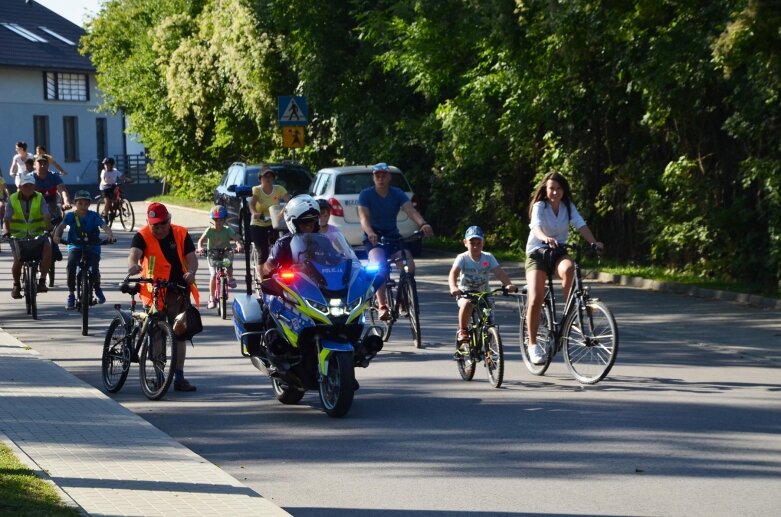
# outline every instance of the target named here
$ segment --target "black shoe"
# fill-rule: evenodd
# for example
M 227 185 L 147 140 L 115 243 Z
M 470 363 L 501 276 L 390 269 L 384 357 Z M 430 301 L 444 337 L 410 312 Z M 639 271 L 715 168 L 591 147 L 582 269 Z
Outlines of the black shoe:
M 44 293 L 48 292 L 48 289 L 45 278 L 41 278 L 39 282 L 37 288 L 37 293 Z
M 189 381 L 183 378 L 174 382 L 174 390 L 184 392 L 193 392 L 197 390 L 196 386 L 189 383 Z

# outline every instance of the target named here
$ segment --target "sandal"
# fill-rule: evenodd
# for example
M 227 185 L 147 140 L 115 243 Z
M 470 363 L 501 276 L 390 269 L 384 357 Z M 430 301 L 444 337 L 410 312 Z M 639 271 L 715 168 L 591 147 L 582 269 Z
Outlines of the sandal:
M 387 305 L 382 305 L 379 309 L 379 319 L 382 321 L 388 321 L 392 318 L 391 317 L 389 309 Z
M 457 341 L 460 343 L 464 343 L 469 341 L 469 334 L 467 330 L 465 329 L 459 329 L 457 333 Z

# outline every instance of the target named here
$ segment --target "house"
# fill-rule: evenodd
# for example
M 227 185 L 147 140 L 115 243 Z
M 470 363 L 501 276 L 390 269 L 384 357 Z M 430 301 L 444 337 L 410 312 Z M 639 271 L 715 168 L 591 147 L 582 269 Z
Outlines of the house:
M 116 156 L 120 164 L 128 156 L 128 142 L 124 130 L 124 118 L 121 114 L 113 115 L 96 111 L 101 101 L 96 82 L 96 71 L 88 57 L 79 54 L 79 39 L 84 33 L 82 28 L 32 0 L 0 0 L 0 147 L 6 154 L 0 154 L 0 170 L 7 183 L 12 184 L 8 168 L 15 153 L 14 146 L 20 140 L 28 143 L 28 151 L 34 152 L 36 145 L 44 145 L 69 174 L 63 177 L 66 184 L 97 184 L 100 160 L 107 156 Z

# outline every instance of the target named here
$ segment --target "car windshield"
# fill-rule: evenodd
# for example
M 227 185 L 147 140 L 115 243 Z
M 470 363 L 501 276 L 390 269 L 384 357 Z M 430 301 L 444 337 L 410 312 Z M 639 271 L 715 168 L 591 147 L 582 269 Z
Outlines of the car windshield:
M 335 190 L 336 195 L 358 194 L 364 189 L 374 185 L 371 172 L 361 172 L 359 173 L 341 174 L 337 176 Z M 391 186 L 397 187 L 406 192 L 411 192 L 411 188 L 402 174 L 398 173 L 391 173 Z
M 336 232 L 324 234 L 322 233 L 297 233 L 292 239 L 290 244 L 291 248 L 293 262 L 297 264 L 304 264 L 308 262 L 316 262 L 322 265 L 337 265 L 347 260 L 358 260 L 355 254 L 340 232 Z

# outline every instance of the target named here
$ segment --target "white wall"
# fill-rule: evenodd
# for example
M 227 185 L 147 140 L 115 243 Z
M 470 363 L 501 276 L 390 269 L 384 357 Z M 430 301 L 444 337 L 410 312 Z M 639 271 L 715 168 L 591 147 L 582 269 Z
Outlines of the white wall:
M 90 75 L 90 100 L 86 102 L 60 101 L 44 101 L 44 90 L 43 71 L 22 69 L 0 68 L 0 169 L 6 182 L 10 182 L 8 169 L 15 151 L 14 146 L 17 141 L 22 140 L 28 142 L 28 151 L 34 152 L 33 115 L 44 115 L 49 117 L 49 152 L 65 169 L 69 174 L 63 178 L 66 183 L 94 183 L 97 176 L 97 164 L 103 157 L 97 157 L 96 118 L 107 118 L 108 146 L 108 155 L 125 154 L 125 136 L 122 129 L 121 115 L 114 116 L 96 111 L 99 101 L 99 94 L 96 89 L 94 74 Z M 63 119 L 67 116 L 76 116 L 78 121 L 79 160 L 74 162 L 64 162 Z

